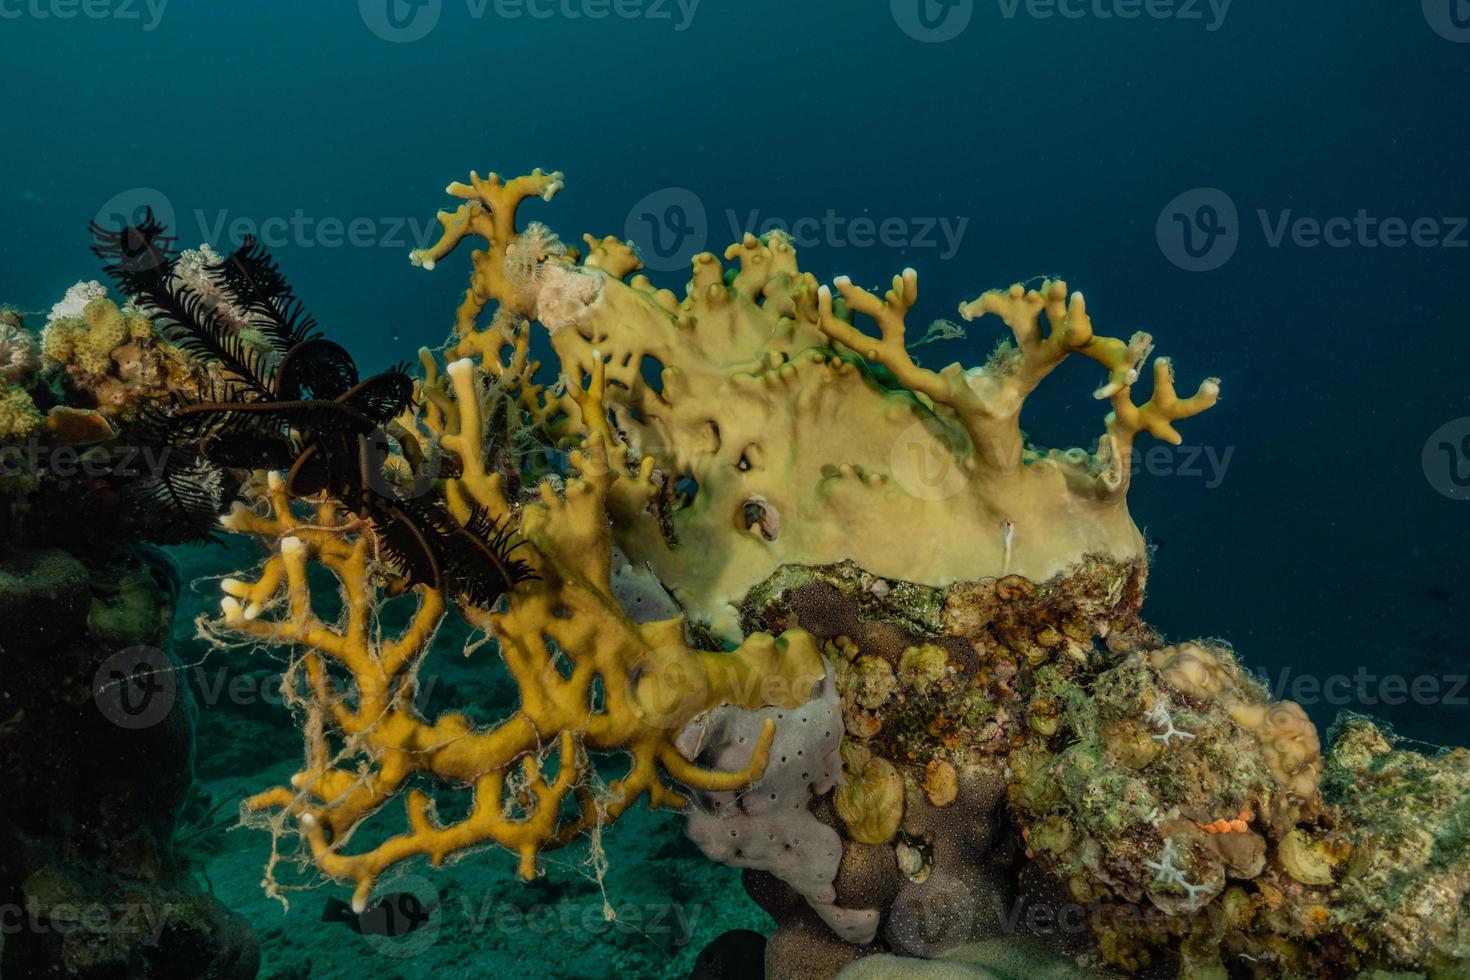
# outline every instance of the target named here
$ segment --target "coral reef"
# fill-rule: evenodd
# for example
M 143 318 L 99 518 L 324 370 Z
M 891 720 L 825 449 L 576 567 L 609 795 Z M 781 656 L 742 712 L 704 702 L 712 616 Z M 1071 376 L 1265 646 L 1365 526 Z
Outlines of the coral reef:
M 0 383 L 9 386 L 22 387 L 35 376 L 40 367 L 40 346 L 36 338 L 25 329 L 22 315 L 17 311 L 0 307 Z
M 455 330 L 442 352 L 421 350 L 413 395 L 319 451 L 320 425 L 297 415 L 269 431 L 296 463 L 215 461 L 241 490 L 222 527 L 263 547 L 261 563 L 224 581 L 220 613 L 196 624 L 210 644 L 287 650 L 286 698 L 303 723 L 306 761 L 292 779 L 245 802 L 246 820 L 272 832 L 266 887 L 281 898 L 304 883 L 277 875 L 295 837 L 302 866 L 349 885 L 358 911 L 403 861 L 450 862 L 487 843 L 512 851 L 523 879 L 541 874 L 540 853 L 590 835 L 596 876 L 602 830 L 637 802 L 684 811 L 690 836 L 709 857 L 744 869 L 745 888 L 779 925 L 764 949 L 767 976 L 1002 975 L 1346 976 L 1365 971 L 1462 971 L 1464 752 L 1425 758 L 1362 719 L 1344 722 L 1327 754 L 1299 706 L 1272 700 L 1222 641 L 1167 643 L 1142 620 L 1148 553 L 1125 503 L 1137 435 L 1180 441 L 1174 424 L 1216 404 L 1218 379 L 1183 398 L 1147 333 L 1115 338 L 1096 332 L 1086 300 L 1058 280 L 988 292 L 959 308 L 965 320 L 994 316 L 1010 333 L 982 366 L 925 370 L 908 354 L 906 319 L 918 300 L 917 273 L 904 269 L 881 294 L 843 279 L 821 287 L 779 232 L 696 257 L 684 295 L 654 286 L 626 242 L 586 236 L 585 254 L 517 213 L 529 198 L 553 199 L 564 177 L 540 171 L 452 184 L 440 240 L 411 259 L 434 270 L 467 238 L 479 240 Z M 80 288 L 53 320 L 44 349 L 95 414 L 128 422 L 105 395 L 147 399 L 157 378 L 116 353 L 132 343 L 170 363 L 172 341 L 213 386 L 259 379 L 258 409 L 280 409 L 275 370 L 253 370 L 274 335 L 236 288 L 223 288 L 213 332 L 236 357 L 211 359 L 173 334 L 155 339 L 123 308 Z M 514 712 L 487 725 L 455 710 L 429 718 L 416 706 L 417 674 L 450 616 L 484 635 L 466 654 L 497 654 L 520 694 Z M 1103 366 L 1109 410 L 1092 448 L 1037 451 L 1019 428 L 1025 400 L 1073 353 Z M 404 561 L 406 527 L 429 566 L 456 541 L 475 545 L 461 565 L 524 563 L 487 590 Z M 208 293 L 224 258 L 197 256 L 147 285 L 155 295 Z M 348 465 L 315 482 L 300 480 L 300 460 L 323 454 Z M 733 958 L 753 953 L 744 934 L 724 943 Z M 533 341 L 554 353 L 554 371 L 532 359 Z
M 148 401 L 165 398 L 174 389 L 198 387 L 200 367 L 177 348 L 163 339 L 150 318 L 132 308 L 119 308 L 105 294 L 88 300 L 76 315 L 52 315 L 42 335 L 45 361 L 63 368 L 69 386 L 80 396 L 81 403 L 108 416 L 130 418 Z

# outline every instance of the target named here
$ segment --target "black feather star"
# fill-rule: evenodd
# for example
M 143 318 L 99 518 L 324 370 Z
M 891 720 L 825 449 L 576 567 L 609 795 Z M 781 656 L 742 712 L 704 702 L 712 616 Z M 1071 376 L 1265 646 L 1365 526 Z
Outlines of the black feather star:
M 104 260 L 109 277 L 179 348 L 215 368 L 210 388 L 151 406 L 129 434 L 141 444 L 160 448 L 161 465 L 129 487 L 133 499 L 173 517 L 176 540 L 211 539 L 224 503 L 227 472 L 265 468 L 286 471 L 286 490 L 295 497 L 333 497 L 372 525 L 382 552 L 410 583 L 454 591 L 475 605 L 488 606 L 517 583 L 535 577 L 527 562 L 514 558 L 510 531 L 478 510 L 460 524 L 438 500 L 411 497 L 383 477 L 388 425 L 413 403 L 413 382 L 402 365 L 363 380 L 350 353 L 323 336 L 269 253 L 251 238 L 219 263 L 204 268 L 207 293 L 178 277 L 174 241 L 149 211 L 140 223 L 116 231 L 93 224 L 94 253 Z

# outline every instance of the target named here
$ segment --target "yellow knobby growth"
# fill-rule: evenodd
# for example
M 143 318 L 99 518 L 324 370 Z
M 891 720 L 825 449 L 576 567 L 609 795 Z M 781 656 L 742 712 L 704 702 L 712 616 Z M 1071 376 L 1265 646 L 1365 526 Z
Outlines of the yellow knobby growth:
M 891 763 L 857 743 L 845 741 L 842 747 L 844 782 L 834 793 L 834 807 L 852 839 L 864 844 L 878 845 L 887 843 L 897 832 L 904 810 L 904 782 L 897 770 Z
M 197 389 L 199 365 L 163 338 L 148 317 L 129 307 L 120 308 L 105 296 L 87 302 L 79 317 L 60 317 L 51 322 L 41 337 L 44 359 L 65 368 L 71 384 L 86 394 L 96 405 L 97 410 L 110 417 L 132 418 L 146 401 L 166 397 L 173 391 Z
M 683 807 L 686 798 L 669 782 L 704 791 L 736 790 L 761 777 L 775 730 L 769 721 L 741 771 L 710 771 L 691 764 L 673 744 L 683 726 L 718 705 L 797 707 L 808 699 L 825 672 L 812 638 L 798 629 L 777 638 L 757 633 L 729 654 L 695 649 L 688 644 L 683 618 L 636 624 L 618 604 L 611 587 L 612 548 L 607 513 L 610 498 L 644 492 L 649 467 L 633 472 L 611 464 L 600 432 L 590 433 L 570 458 L 576 473 L 561 493 L 544 483 L 535 502 L 513 505 L 503 490 L 504 475 L 489 466 L 483 405 L 487 376 L 465 358 L 424 382 L 438 392 L 418 418 L 401 420 L 406 432 L 457 457 L 459 475 L 441 485 L 450 509 L 463 522 L 476 505 L 516 527 L 527 545 L 520 552 L 538 577 L 517 586 L 497 611 L 461 606 L 462 616 L 497 639 L 501 658 L 521 691 L 518 710 L 494 728 L 478 730 L 458 712 L 427 721 L 412 706 L 416 671 L 446 613 L 446 597 L 420 586 L 413 620 L 397 636 L 385 636 L 376 615 L 387 598 L 405 587 L 377 556 L 375 529 L 331 501 L 315 501 L 306 515 L 276 475 L 254 490 L 254 506 L 236 505 L 225 526 L 261 539 L 272 553 L 255 581 L 226 580 L 223 621 L 209 631 L 299 648 L 305 675 L 307 762 L 289 786 L 273 789 L 247 801 L 251 811 L 281 808 L 275 829 L 293 815 L 317 865 L 326 875 L 355 883 L 354 904 L 363 907 L 376 880 L 393 864 L 421 854 L 438 864 L 459 851 L 490 841 L 517 853 L 522 877 L 537 875 L 536 855 L 613 821 L 645 793 L 654 807 Z M 442 825 L 426 793 L 407 792 L 408 830 L 366 851 L 347 853 L 351 832 L 418 773 L 472 787 L 473 806 L 463 822 Z M 314 613 L 308 569 L 322 565 L 336 577 L 344 602 L 341 622 L 326 624 Z M 597 792 L 588 752 L 624 751 L 631 759 L 627 773 Z M 594 415 L 602 374 L 579 396 Z M 577 816 L 565 820 L 562 803 L 575 799 Z

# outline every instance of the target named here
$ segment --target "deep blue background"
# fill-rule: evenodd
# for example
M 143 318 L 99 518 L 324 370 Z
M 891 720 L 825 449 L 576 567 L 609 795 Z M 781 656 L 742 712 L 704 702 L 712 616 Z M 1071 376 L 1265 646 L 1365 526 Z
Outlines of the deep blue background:
M 171 1 L 154 31 L 141 20 L 37 17 L 49 0 L 1 0 L 0 65 L 0 298 L 32 310 L 49 307 L 72 281 L 96 276 L 85 225 L 113 197 L 146 186 L 162 190 L 188 243 L 221 217 L 373 218 L 379 237 L 405 219 L 423 224 L 446 202 L 440 188 L 471 170 L 565 169 L 569 187 L 554 205 L 527 208 L 574 242 L 583 231 L 624 234 L 630 205 L 663 187 L 689 187 L 708 208 L 711 249 L 730 238 L 726 210 L 777 216 L 969 217 L 959 254 L 828 244 L 803 249 L 803 264 L 825 281 L 844 272 L 871 286 L 909 263 L 922 273 L 920 326 L 982 290 L 1047 272 L 1086 290 L 1098 325 L 1114 334 L 1151 330 L 1189 389 L 1207 373 L 1225 379 L 1221 407 L 1183 426 L 1187 444 L 1235 453 L 1218 489 L 1190 475 L 1140 476 L 1131 495 L 1135 519 L 1160 543 L 1148 615 L 1170 635 L 1225 636 L 1255 665 L 1317 672 L 1402 669 L 1420 655 L 1440 674 L 1466 673 L 1470 504 L 1437 494 L 1419 463 L 1431 431 L 1470 412 L 1465 346 L 1470 248 L 1269 248 L 1255 215 L 1447 217 L 1470 215 L 1470 130 L 1463 124 L 1470 46 L 1437 36 L 1416 2 L 1235 2 L 1218 31 L 1185 20 L 1003 17 L 995 0 L 979 1 L 968 29 L 947 44 L 920 43 L 899 30 L 887 2 L 769 3 L 704 0 L 686 31 L 669 20 L 471 17 L 464 0 L 446 0 L 437 29 L 417 43 L 387 43 L 367 29 L 355 3 Z M 277 250 L 283 264 L 321 321 L 372 364 L 396 360 L 446 335 L 467 265 L 459 255 L 431 275 L 410 268 L 403 234 L 376 247 L 326 247 L 310 235 Z M 1240 250 L 1223 269 L 1190 274 L 1170 264 L 1156 242 L 1155 219 L 1175 195 L 1205 185 L 1224 189 L 1241 209 Z M 1070 364 L 1028 405 L 1027 426 L 1044 443 L 1087 443 L 1098 433 L 1104 409 L 1089 398 L 1097 371 Z M 1417 735 L 1464 741 L 1464 703 L 1394 714 Z M 983 320 L 965 342 L 923 349 L 929 362 L 982 360 L 1002 328 Z

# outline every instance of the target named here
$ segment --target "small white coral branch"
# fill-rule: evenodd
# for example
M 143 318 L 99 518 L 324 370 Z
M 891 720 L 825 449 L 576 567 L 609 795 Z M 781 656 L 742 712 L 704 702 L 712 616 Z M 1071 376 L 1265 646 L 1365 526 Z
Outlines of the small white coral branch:
M 1167 745 L 1171 744 L 1173 739 L 1190 740 L 1196 737 L 1194 733 L 1176 727 L 1167 705 L 1160 699 L 1144 716 L 1149 723 L 1164 730 L 1151 736 L 1155 740 Z
M 1156 861 L 1147 859 L 1143 862 L 1145 867 L 1155 872 L 1154 883 L 1160 885 L 1178 887 L 1186 892 L 1187 900 L 1193 907 L 1197 907 L 1210 897 L 1211 889 L 1208 885 L 1191 883 L 1187 878 L 1186 869 L 1180 866 L 1179 862 L 1183 856 L 1176 847 L 1172 837 L 1166 837 Z

